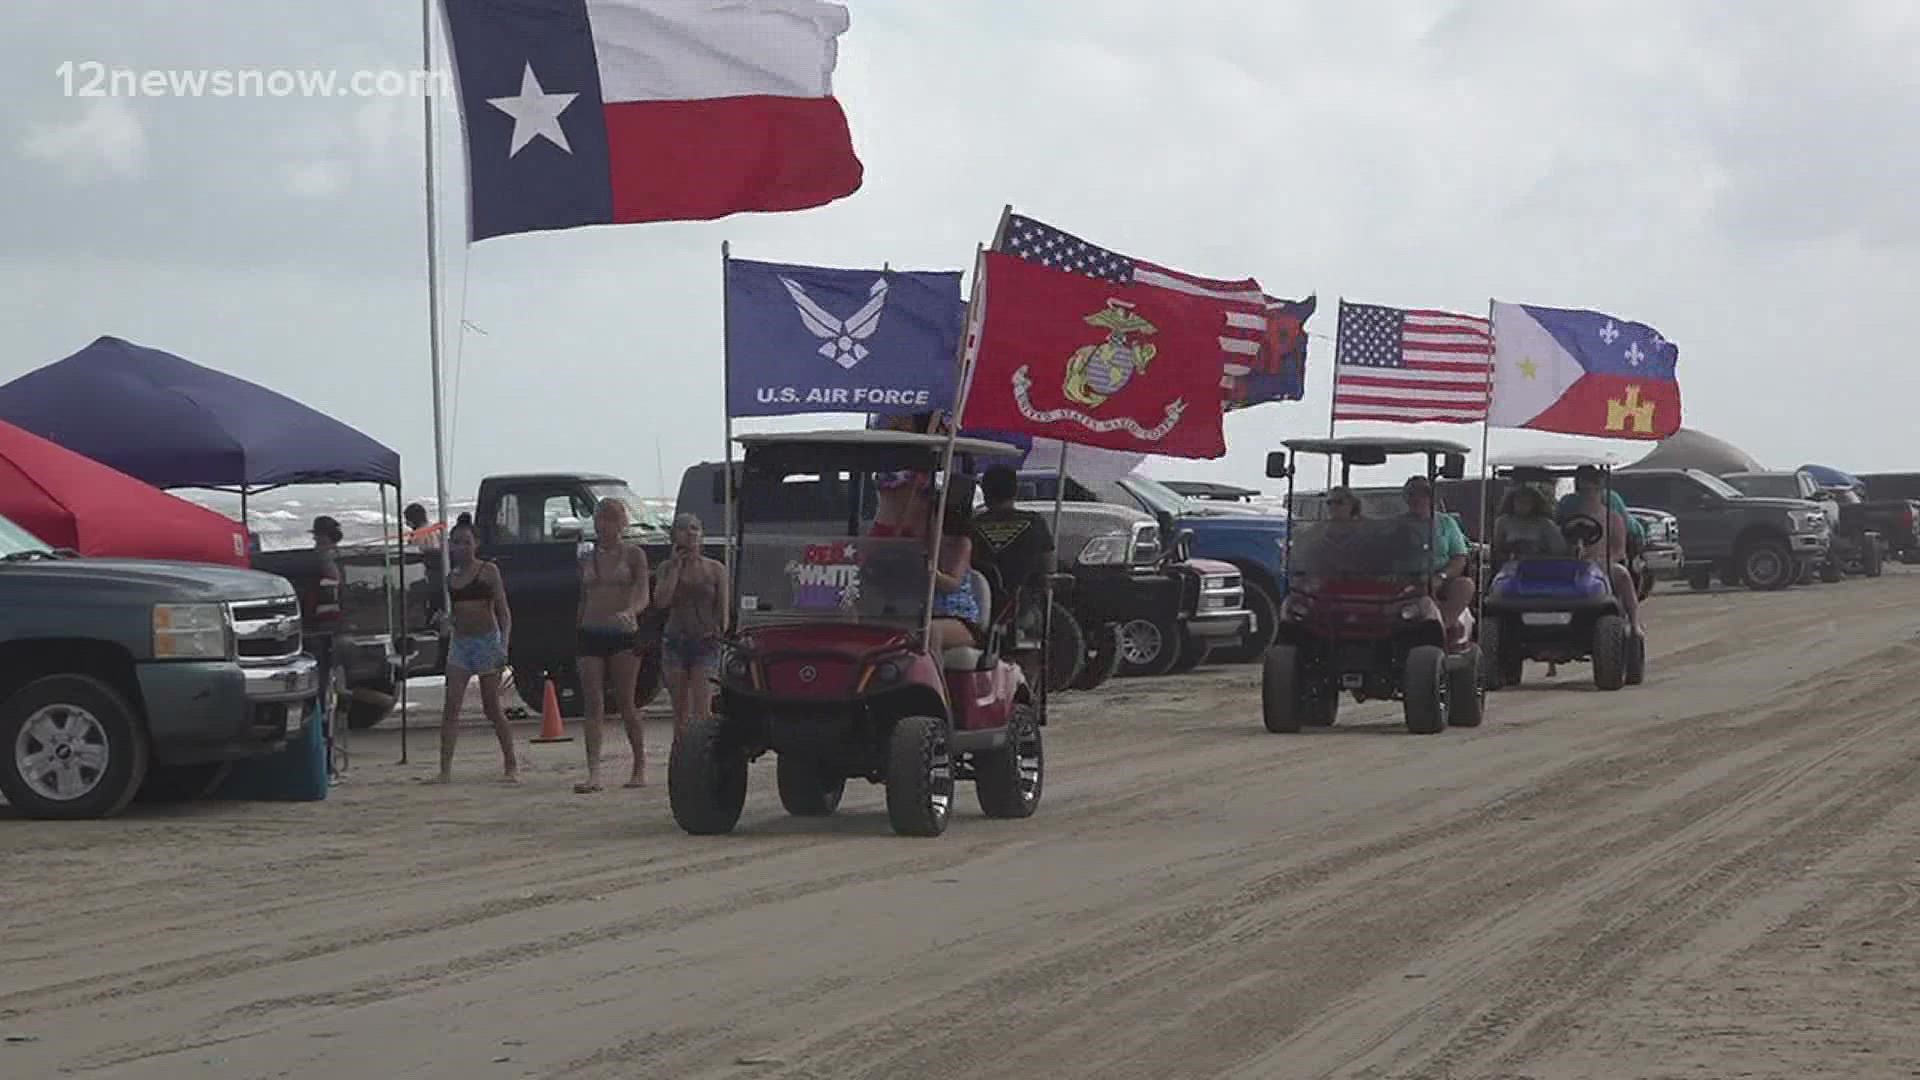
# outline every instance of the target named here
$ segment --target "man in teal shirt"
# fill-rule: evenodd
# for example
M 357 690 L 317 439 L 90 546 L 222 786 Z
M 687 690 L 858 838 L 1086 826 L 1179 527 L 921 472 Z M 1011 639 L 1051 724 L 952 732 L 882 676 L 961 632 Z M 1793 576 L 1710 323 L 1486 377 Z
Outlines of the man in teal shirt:
M 1468 631 L 1461 616 L 1472 603 L 1475 591 L 1474 583 L 1466 574 L 1470 550 L 1466 537 L 1457 520 L 1450 514 L 1436 511 L 1433 487 L 1428 477 L 1416 475 L 1406 481 L 1402 489 L 1408 505 L 1408 517 L 1425 525 L 1431 524 L 1434 540 L 1429 566 L 1434 578 L 1434 596 L 1440 608 L 1449 648 L 1456 648 L 1464 644 Z

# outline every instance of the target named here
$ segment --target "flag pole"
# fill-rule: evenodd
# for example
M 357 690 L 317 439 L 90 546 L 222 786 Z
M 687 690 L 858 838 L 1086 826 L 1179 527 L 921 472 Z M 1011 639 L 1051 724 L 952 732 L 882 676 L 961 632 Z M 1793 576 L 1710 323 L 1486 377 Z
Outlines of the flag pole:
M 1489 351 L 1488 355 L 1485 402 L 1483 406 L 1482 439 L 1480 454 L 1480 540 L 1490 560 L 1492 551 L 1490 529 L 1491 516 L 1489 451 L 1490 441 L 1490 417 L 1494 370 L 1493 301 L 1490 297 L 1488 308 Z M 1484 623 L 1485 585 L 1491 578 L 1494 568 L 1487 566 L 1483 559 L 1479 576 L 1482 580 L 1475 581 L 1476 624 Z
M 731 397 L 732 381 L 730 339 L 730 243 L 723 240 L 721 247 L 722 260 L 723 340 L 723 469 L 724 480 L 723 523 L 727 559 L 730 570 L 737 571 L 741 561 L 735 544 L 734 515 L 735 488 L 732 450 Z M 723 616 L 722 632 L 731 630 L 734 615 L 731 610 Z M 737 575 L 732 582 L 737 587 Z
M 1005 236 L 1012 213 L 1011 203 L 1003 204 L 1003 211 L 995 230 L 993 242 L 989 249 L 998 252 L 1004 251 Z
M 1335 342 L 1336 354 L 1334 359 L 1327 436 L 1330 441 L 1335 437 L 1338 386 L 1339 378 L 1337 314 L 1336 315 L 1336 333 Z M 1326 461 L 1326 488 L 1330 491 L 1333 486 L 1334 463 L 1334 455 L 1328 454 Z M 1343 297 L 1339 303 L 1344 303 Z
M 436 185 L 435 180 L 435 115 L 436 98 L 429 83 L 423 95 L 424 171 L 429 329 L 429 349 L 437 511 L 443 541 L 439 548 L 441 596 L 440 611 L 443 619 L 451 620 L 450 545 L 443 540 L 448 531 L 448 474 L 443 417 L 442 356 Z M 423 69 L 433 71 L 433 0 L 421 0 Z M 404 745 L 401 759 L 405 761 Z
M 959 346 L 958 365 L 960 369 L 953 407 L 948 418 L 947 440 L 941 456 L 940 471 L 944 486 L 940 493 L 940 500 L 932 507 L 933 521 L 928 534 L 936 540 L 928 548 L 929 567 L 922 627 L 923 641 L 929 635 L 935 584 L 931 563 L 937 556 L 938 523 L 943 519 L 945 501 L 952 496 L 952 464 L 957 439 L 970 389 L 976 341 L 974 331 L 984 287 L 984 247 L 976 244 L 976 255 L 965 324 Z

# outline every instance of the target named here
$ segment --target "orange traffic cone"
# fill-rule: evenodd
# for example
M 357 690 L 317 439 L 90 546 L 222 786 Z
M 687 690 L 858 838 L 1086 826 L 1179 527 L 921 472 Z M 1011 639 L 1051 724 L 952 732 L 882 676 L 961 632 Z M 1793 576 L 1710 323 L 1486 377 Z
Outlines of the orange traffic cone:
M 566 734 L 559 710 L 554 682 L 550 676 L 545 681 L 543 701 L 543 715 L 541 733 L 530 741 L 534 743 L 551 743 L 572 741 L 572 736 Z

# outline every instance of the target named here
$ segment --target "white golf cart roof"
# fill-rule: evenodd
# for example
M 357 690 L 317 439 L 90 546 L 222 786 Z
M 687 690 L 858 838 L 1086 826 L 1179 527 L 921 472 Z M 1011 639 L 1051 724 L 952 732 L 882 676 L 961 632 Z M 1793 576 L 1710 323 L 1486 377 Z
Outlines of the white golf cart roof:
M 943 452 L 948 442 L 946 435 L 866 429 L 834 429 L 797 432 L 772 432 L 735 435 L 735 441 L 748 448 L 773 445 L 920 450 L 935 454 Z M 961 437 L 953 441 L 956 455 L 1015 458 L 1023 457 L 1027 451 L 1009 444 L 979 438 Z

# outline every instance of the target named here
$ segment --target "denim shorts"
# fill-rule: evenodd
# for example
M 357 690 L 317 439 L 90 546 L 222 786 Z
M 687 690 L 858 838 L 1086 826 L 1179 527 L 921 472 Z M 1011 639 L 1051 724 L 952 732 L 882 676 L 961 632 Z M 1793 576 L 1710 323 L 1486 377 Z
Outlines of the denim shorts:
M 719 642 L 715 638 L 668 634 L 663 638 L 664 658 L 668 665 L 693 670 L 712 667 L 718 658 Z
M 492 674 L 500 672 L 506 665 L 508 658 L 501 633 L 496 630 L 484 634 L 466 637 L 454 636 L 450 642 L 448 662 L 473 674 Z

